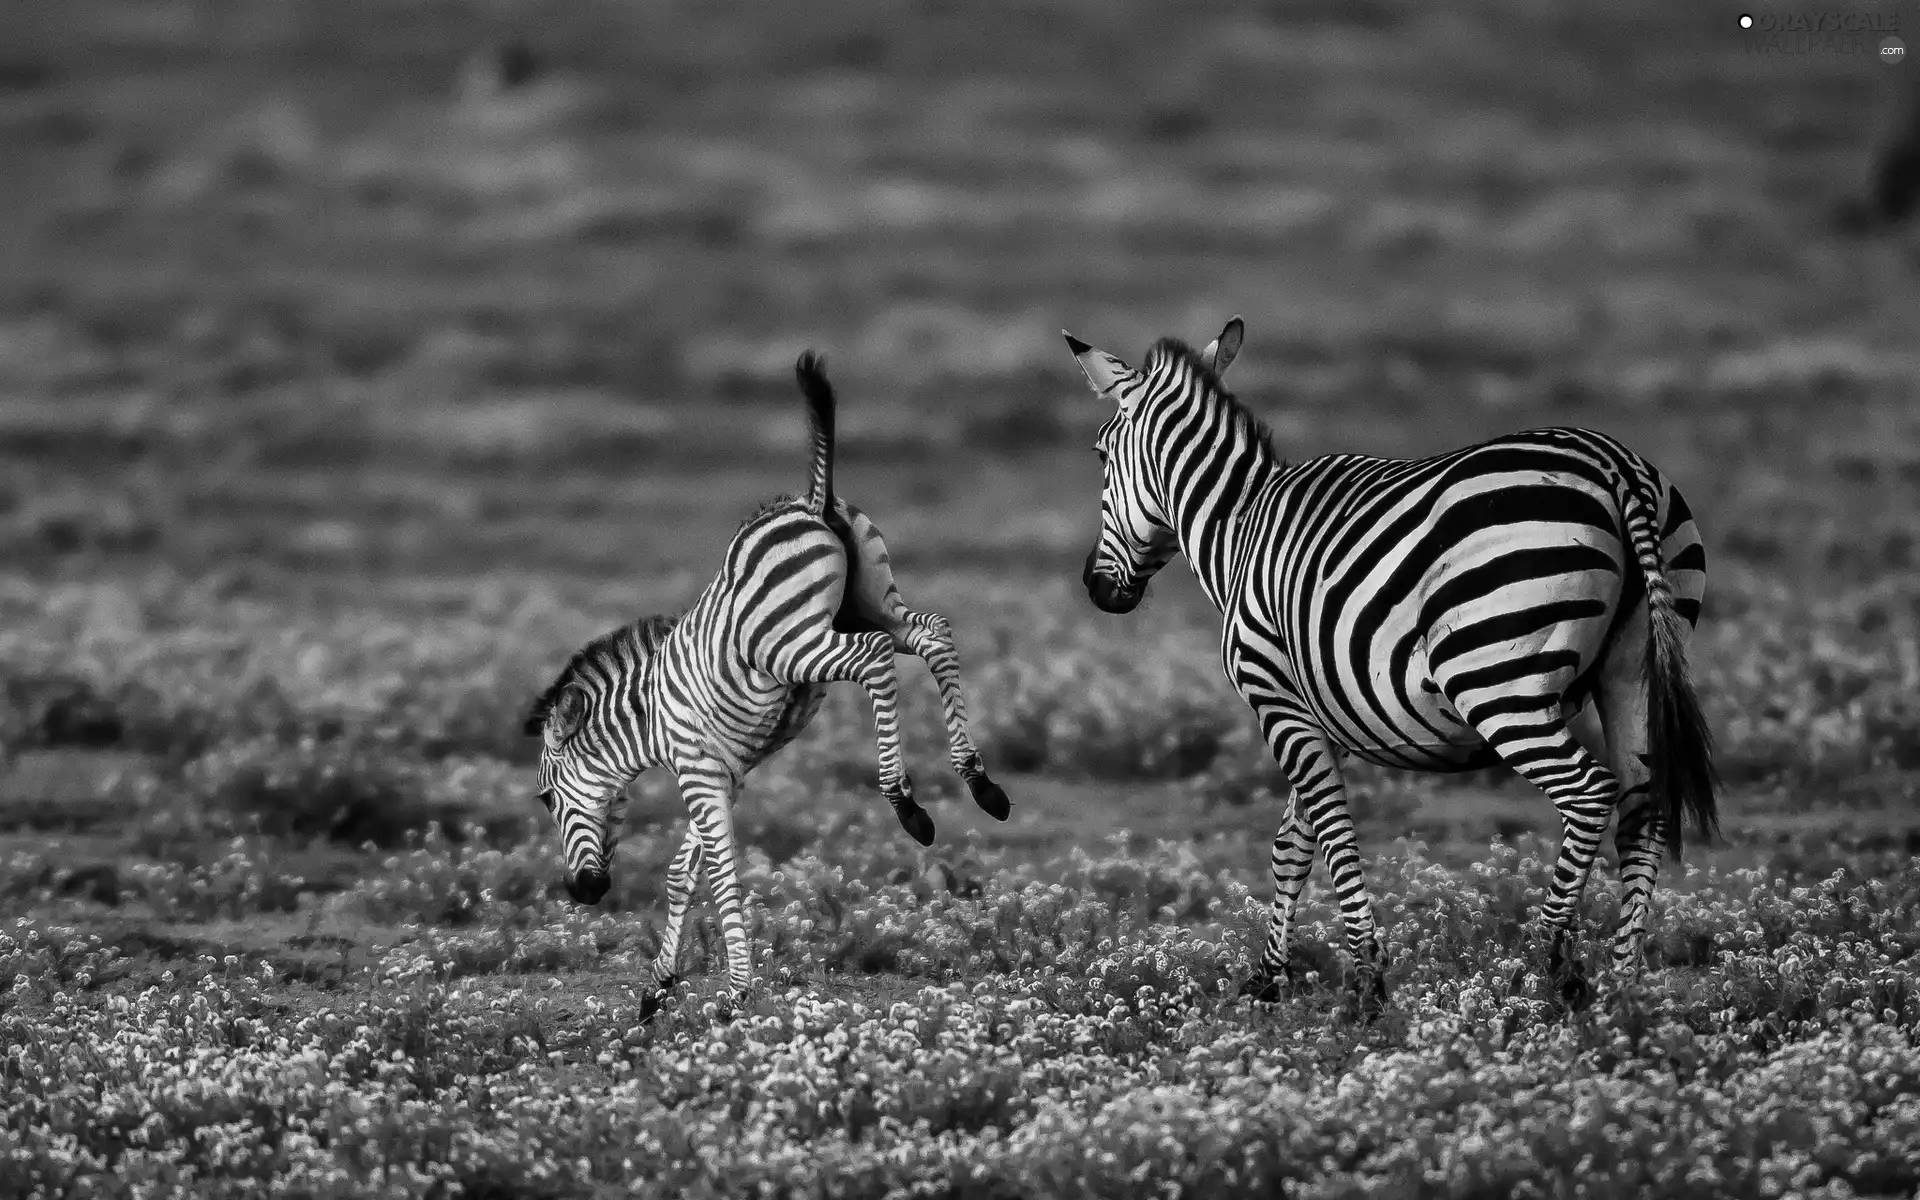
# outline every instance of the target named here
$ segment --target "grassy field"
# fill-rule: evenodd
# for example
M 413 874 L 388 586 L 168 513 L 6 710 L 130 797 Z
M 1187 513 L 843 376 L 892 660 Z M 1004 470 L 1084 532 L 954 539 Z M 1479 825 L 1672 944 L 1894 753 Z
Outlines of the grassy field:
M 1900 71 L 1859 56 L 1747 54 L 1730 4 L 1280 3 L 567 4 L 401 0 L 15 0 L 0 45 L 0 733 L 0 1194 L 27 1196 L 864 1197 L 1913 1196 L 1920 1180 L 1920 352 L 1920 258 L 1911 235 L 1840 236 L 1830 214 L 1861 183 Z M 1354 803 L 1388 935 L 1393 1008 L 1369 1027 L 1345 1011 L 1337 917 L 1316 883 L 1303 909 L 1308 986 L 1276 1008 L 1231 1000 L 1259 946 L 1281 789 L 1216 664 L 1217 623 L 1179 566 L 1131 618 L 1099 615 L 1076 582 L 1098 520 L 1093 405 L 1057 330 L 1133 355 L 1160 333 L 1205 342 L 1234 311 L 1250 325 L 1233 380 L 1289 452 L 1423 453 L 1539 423 L 1614 431 L 1680 481 L 1707 535 L 1710 594 L 1693 658 L 1727 782 L 1724 842 L 1663 871 L 1649 973 L 1572 1017 L 1551 1003 L 1530 930 L 1558 832 L 1550 805 L 1504 772 L 1444 780 L 1355 769 Z M 808 735 L 753 777 L 739 811 L 762 996 L 737 1020 L 717 1021 L 718 924 L 697 908 L 682 995 L 650 1025 L 634 1024 L 683 816 L 669 781 L 649 781 L 599 910 L 567 903 L 519 716 L 579 641 L 694 596 L 741 518 L 804 479 L 804 426 L 790 364 L 807 344 L 827 352 L 842 397 L 840 488 L 885 528 L 908 601 L 954 620 L 978 740 L 1017 808 L 1007 825 L 982 818 L 946 771 L 934 687 L 903 659 L 907 753 L 940 835 L 921 851 L 878 799 L 865 697 L 840 688 Z M 520 36 L 541 66 L 520 88 L 474 87 L 466 58 Z M 1619 890 L 1607 867 L 1588 890 L 1586 928 L 1608 930 Z

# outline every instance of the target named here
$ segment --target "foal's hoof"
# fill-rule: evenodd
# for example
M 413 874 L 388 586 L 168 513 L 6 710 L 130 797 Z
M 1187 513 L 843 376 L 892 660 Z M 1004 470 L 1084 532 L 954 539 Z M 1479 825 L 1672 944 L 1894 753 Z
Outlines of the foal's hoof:
M 722 1024 L 730 1023 L 749 1007 L 751 1000 L 751 986 L 747 989 L 724 988 L 716 994 L 714 1002 L 716 1022 Z
M 982 771 L 977 774 L 967 778 L 966 783 L 977 806 L 996 820 L 1004 821 L 1009 818 L 1011 803 L 1004 790 Z
M 903 828 L 922 846 L 932 845 L 935 835 L 935 825 L 929 813 L 909 796 L 889 798 Z
M 1257 970 L 1245 981 L 1239 990 L 1238 997 L 1249 998 L 1256 1003 L 1269 1004 L 1281 1002 L 1285 994 L 1286 987 L 1282 977 L 1266 973 L 1262 970 Z

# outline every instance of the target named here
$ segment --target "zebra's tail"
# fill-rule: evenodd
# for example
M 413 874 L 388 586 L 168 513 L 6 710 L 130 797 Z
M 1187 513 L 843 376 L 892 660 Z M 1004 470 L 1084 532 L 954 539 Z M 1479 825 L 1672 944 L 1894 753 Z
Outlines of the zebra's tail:
M 1623 513 L 1629 536 L 1645 584 L 1649 621 L 1645 678 L 1648 691 L 1648 730 L 1651 803 L 1670 856 L 1678 862 L 1682 855 L 1684 822 L 1690 814 L 1703 838 L 1711 838 L 1718 828 L 1716 797 L 1718 778 L 1712 759 L 1712 739 L 1693 688 L 1685 650 L 1686 621 L 1675 609 L 1672 587 L 1664 572 L 1654 507 L 1628 477 L 1623 492 Z
M 825 357 L 810 349 L 800 355 L 795 368 L 797 380 L 808 404 L 811 433 L 812 457 L 807 504 L 809 510 L 817 516 L 824 515 L 833 506 L 833 476 L 835 395 L 825 373 Z

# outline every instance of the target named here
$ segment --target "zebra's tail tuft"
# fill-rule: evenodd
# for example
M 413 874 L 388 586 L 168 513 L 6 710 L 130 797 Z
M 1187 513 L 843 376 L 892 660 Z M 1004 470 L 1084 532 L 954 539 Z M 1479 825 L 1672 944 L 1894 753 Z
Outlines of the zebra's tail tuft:
M 835 395 L 825 373 L 825 358 L 810 348 L 801 354 L 796 363 L 796 377 L 807 402 L 811 429 L 812 458 L 807 505 L 814 515 L 824 515 L 833 505 L 833 477 Z
M 1677 861 L 1682 857 L 1685 821 L 1690 815 L 1703 838 L 1711 838 L 1718 830 L 1716 792 L 1720 783 L 1712 760 L 1712 739 L 1692 685 L 1685 648 L 1686 621 L 1675 609 L 1672 589 L 1664 571 L 1654 511 L 1629 480 L 1623 507 L 1629 535 L 1645 584 L 1649 621 L 1645 678 L 1648 691 L 1648 729 L 1651 800 L 1654 814 L 1670 856 Z

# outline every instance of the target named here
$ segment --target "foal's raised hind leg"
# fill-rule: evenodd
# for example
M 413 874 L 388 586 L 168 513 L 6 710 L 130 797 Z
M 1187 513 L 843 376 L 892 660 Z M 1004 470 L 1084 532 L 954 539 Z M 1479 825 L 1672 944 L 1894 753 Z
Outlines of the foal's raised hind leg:
M 951 767 L 968 788 L 977 806 L 996 820 L 1007 821 L 1012 803 L 1003 789 L 988 776 L 982 756 L 968 734 L 965 701 L 959 681 L 958 659 L 947 620 L 941 615 L 904 609 L 905 626 L 893 633 L 896 646 L 922 659 L 928 666 L 940 691 L 948 736 Z
M 890 637 L 896 651 L 920 657 L 930 669 L 941 696 L 951 767 L 967 786 L 978 807 L 997 820 L 1007 820 L 1011 805 L 1005 791 L 988 776 L 983 759 L 968 733 L 966 704 L 960 681 L 959 661 L 946 617 L 906 607 L 892 576 L 887 548 L 876 525 L 865 513 L 845 503 L 841 505 L 850 543 L 849 578 L 844 609 L 851 609 L 852 621 L 843 616 L 835 625 L 869 624 Z
M 802 646 L 781 649 L 761 666 L 776 678 L 787 683 L 857 682 L 870 694 L 875 722 L 880 788 L 907 832 L 923 846 L 931 844 L 936 832 L 931 816 L 914 799 L 911 779 L 904 766 L 898 730 L 897 685 L 892 641 L 878 631 L 853 634 L 835 633 L 823 626 L 798 640 Z

